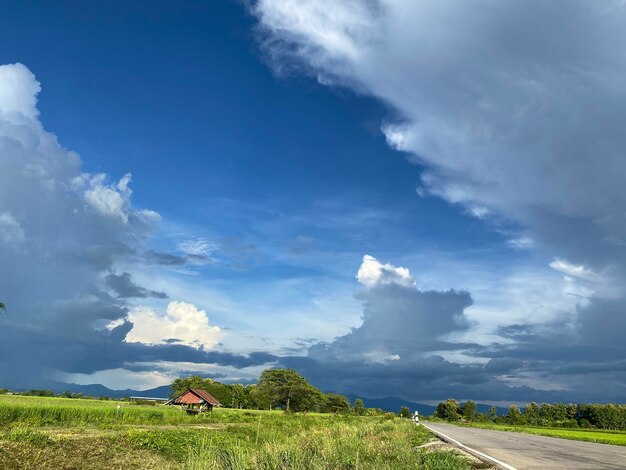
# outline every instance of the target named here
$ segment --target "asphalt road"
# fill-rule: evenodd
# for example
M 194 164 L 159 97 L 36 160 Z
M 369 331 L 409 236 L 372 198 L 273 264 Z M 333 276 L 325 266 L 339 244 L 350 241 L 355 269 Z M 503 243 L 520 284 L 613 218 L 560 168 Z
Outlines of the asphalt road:
M 539 436 L 514 432 L 510 432 L 462 427 L 449 424 L 425 422 L 425 426 L 442 433 L 471 448 L 495 458 L 519 470 L 528 469 L 541 469 L 545 470 L 560 469 L 566 469 L 570 470 L 581 469 L 589 470 L 594 469 L 606 470 L 613 469 L 626 469 L 626 447 Z

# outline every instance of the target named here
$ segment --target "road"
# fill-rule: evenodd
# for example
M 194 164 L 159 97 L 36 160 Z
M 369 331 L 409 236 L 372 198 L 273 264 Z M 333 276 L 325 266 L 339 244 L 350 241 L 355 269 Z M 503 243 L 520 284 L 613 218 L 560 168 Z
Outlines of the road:
M 626 447 L 570 440 L 519 433 L 473 428 L 462 427 L 450 424 L 425 422 L 426 427 L 444 434 L 466 446 L 488 455 L 519 470 L 532 469 L 552 470 L 561 469 L 575 470 L 580 469 L 590 470 L 595 469 L 607 470 L 612 469 L 626 469 Z

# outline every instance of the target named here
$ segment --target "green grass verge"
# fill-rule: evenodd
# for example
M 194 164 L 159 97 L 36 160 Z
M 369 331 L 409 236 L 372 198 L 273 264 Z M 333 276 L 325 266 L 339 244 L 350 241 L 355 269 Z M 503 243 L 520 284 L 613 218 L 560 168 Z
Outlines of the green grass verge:
M 527 433 L 537 435 L 599 443 L 626 446 L 626 431 L 620 431 L 585 429 L 559 428 L 506 425 L 491 423 L 459 423 L 460 425 L 465 426 L 506 431 Z

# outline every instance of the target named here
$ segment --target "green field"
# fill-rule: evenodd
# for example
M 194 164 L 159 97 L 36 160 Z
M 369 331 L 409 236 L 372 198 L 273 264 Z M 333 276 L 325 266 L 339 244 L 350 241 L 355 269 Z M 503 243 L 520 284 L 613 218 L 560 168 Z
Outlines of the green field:
M 626 446 L 626 431 L 601 430 L 595 429 L 580 429 L 564 428 L 544 427 L 522 426 L 507 425 L 491 423 L 476 423 L 466 424 L 456 423 L 461 425 L 481 428 L 526 433 L 545 436 L 601 443 Z
M 127 402 L 17 396 L 0 396 L 0 468 L 65 469 L 256 469 L 461 469 L 482 468 L 454 452 L 419 447 L 434 439 L 428 431 L 394 415 L 367 417 L 309 413 L 287 414 L 281 411 L 255 411 L 222 409 L 190 417 L 175 407 L 135 405 Z

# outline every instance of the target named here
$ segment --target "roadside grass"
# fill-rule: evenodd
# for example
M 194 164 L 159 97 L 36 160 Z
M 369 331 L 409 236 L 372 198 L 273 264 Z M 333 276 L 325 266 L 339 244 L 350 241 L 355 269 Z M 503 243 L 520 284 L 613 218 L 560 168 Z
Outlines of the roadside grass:
M 468 470 L 482 467 L 454 451 L 419 447 L 434 438 L 424 427 L 417 427 L 408 420 L 390 416 L 363 417 L 308 413 L 285 414 L 279 411 L 218 410 L 198 416 L 189 416 L 174 407 L 130 405 L 124 402 L 32 397 L 0 397 L 0 468 L 33 469 L 93 469 L 124 468 L 153 469 L 277 469 L 441 469 Z
M 489 423 L 454 423 L 464 426 L 515 432 L 527 433 L 537 435 L 583 441 L 616 445 L 626 446 L 626 431 L 610 430 L 561 428 L 551 427 L 520 426 Z

